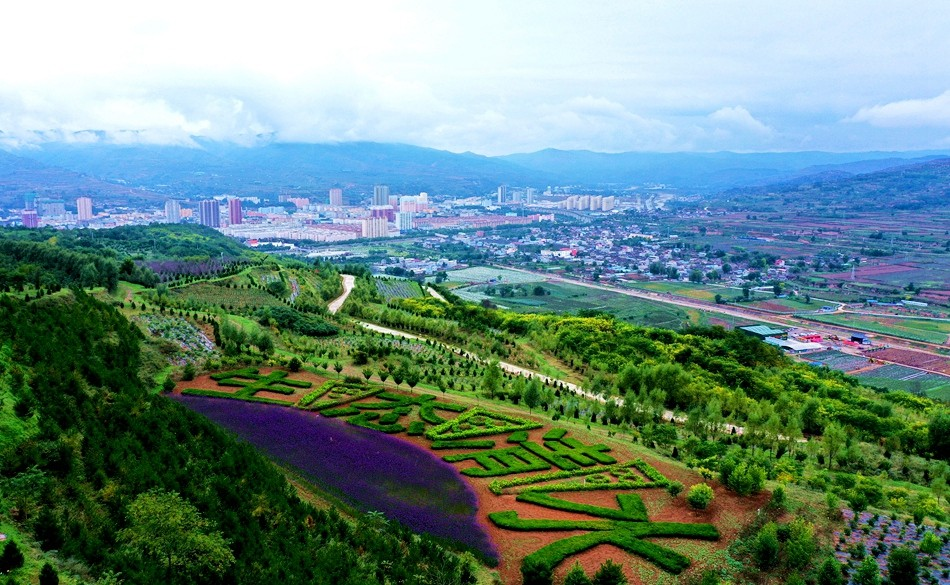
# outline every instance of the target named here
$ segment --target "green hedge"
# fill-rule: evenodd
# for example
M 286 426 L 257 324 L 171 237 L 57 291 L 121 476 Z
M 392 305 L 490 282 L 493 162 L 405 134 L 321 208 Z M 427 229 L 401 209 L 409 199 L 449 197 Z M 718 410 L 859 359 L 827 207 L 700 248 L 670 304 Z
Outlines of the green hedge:
M 257 379 L 259 376 L 259 369 L 251 367 L 244 368 L 211 374 L 210 378 L 217 381 L 229 378 L 242 377 L 253 379 Z
M 591 515 L 596 517 L 615 520 L 636 521 L 644 522 L 648 520 L 647 511 L 640 496 L 636 494 L 617 494 L 619 509 L 608 508 L 564 500 L 552 497 L 548 493 L 540 492 L 525 492 L 517 495 L 516 500 L 531 503 L 548 508 Z
M 474 441 L 456 440 L 447 440 L 445 441 L 435 441 L 430 444 L 430 448 L 435 450 L 444 449 L 489 449 L 495 447 L 495 441 L 491 440 L 478 440 Z
M 425 430 L 425 423 L 421 421 L 414 421 L 410 423 L 407 434 L 411 436 L 420 436 L 424 434 Z
M 202 389 L 191 388 L 187 388 L 181 391 L 183 395 L 199 396 L 229 399 L 280 405 L 283 406 L 291 406 L 289 402 L 273 399 L 265 398 L 261 398 L 254 396 L 242 396 L 235 393 L 234 394 Z
M 528 440 L 529 436 L 527 431 L 517 431 L 512 434 L 508 437 L 507 442 L 514 444 L 522 443 Z
M 548 440 L 559 440 L 567 434 L 567 430 L 562 428 L 554 428 L 544 434 L 543 439 L 547 441 Z

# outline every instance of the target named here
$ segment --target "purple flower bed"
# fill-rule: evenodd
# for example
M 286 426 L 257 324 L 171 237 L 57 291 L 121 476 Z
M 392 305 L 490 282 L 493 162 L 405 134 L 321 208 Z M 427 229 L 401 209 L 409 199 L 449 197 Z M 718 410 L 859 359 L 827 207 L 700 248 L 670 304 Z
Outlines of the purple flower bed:
M 402 439 L 323 417 L 311 412 L 274 405 L 192 396 L 174 396 L 186 407 L 207 417 L 276 459 L 300 470 L 315 482 L 329 489 L 363 511 L 376 510 L 416 531 L 458 542 L 497 561 L 498 555 L 485 530 L 476 520 L 477 502 L 475 494 L 455 468 L 428 451 Z
M 857 545 L 863 544 L 867 555 L 874 557 L 885 576 L 887 557 L 893 547 L 904 546 L 916 551 L 923 574 L 930 577 L 929 582 L 944 584 L 950 584 L 950 577 L 944 577 L 945 572 L 950 576 L 950 539 L 944 541 L 941 550 L 932 555 L 919 552 L 918 547 L 926 532 L 930 531 L 943 539 L 948 535 L 948 528 L 918 527 L 915 523 L 896 520 L 884 515 L 876 516 L 868 511 L 857 514 L 849 509 L 842 509 L 842 517 L 849 529 L 834 532 L 836 558 L 843 564 L 851 563 L 851 574 L 861 560 L 854 552 Z M 922 584 L 929 581 L 922 578 Z

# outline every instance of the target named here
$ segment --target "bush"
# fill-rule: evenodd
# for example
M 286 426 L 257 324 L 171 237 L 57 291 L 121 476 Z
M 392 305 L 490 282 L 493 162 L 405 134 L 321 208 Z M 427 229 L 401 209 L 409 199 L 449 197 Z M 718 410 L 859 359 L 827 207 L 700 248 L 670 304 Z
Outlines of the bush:
M 858 567 L 853 576 L 853 583 L 856 585 L 881 585 L 882 582 L 879 567 L 876 559 L 870 556 L 866 556 Z
M 196 375 L 196 370 L 193 364 L 189 363 L 185 365 L 182 375 L 182 380 L 186 381 L 190 381 L 194 379 Z
M 301 360 L 295 356 L 290 359 L 288 364 L 288 368 L 290 372 L 299 372 L 302 366 Z
M 777 525 L 773 522 L 769 522 L 763 526 L 757 535 L 753 545 L 753 553 L 757 566 L 764 571 L 768 571 L 777 566 L 779 558 L 779 543 L 777 533 Z
M 683 491 L 684 487 L 682 483 L 677 481 L 673 481 L 667 486 L 667 490 L 671 497 L 675 498 Z
M 726 482 L 727 487 L 741 496 L 745 496 L 757 494 L 764 488 L 766 476 L 765 470 L 755 464 L 750 464 L 746 462 L 742 462 L 736 466 L 728 476 Z
M 887 564 L 889 581 L 894 584 L 907 585 L 918 585 L 919 581 L 919 563 L 916 555 L 913 551 L 906 547 L 900 546 L 892 549 L 887 558 Z
M 937 553 L 942 548 L 943 544 L 940 538 L 936 536 L 933 532 L 928 531 L 923 538 L 919 546 L 920 551 L 926 554 L 932 555 Z
M 714 494 L 712 488 L 703 482 L 702 484 L 693 485 L 689 490 L 686 498 L 689 505 L 694 508 L 700 510 L 705 510 L 713 500 Z
M 783 512 L 786 510 L 787 502 L 785 490 L 782 486 L 778 486 L 773 492 L 769 504 L 770 508 L 778 512 Z
M 816 548 L 813 525 L 799 518 L 792 521 L 789 525 L 789 533 L 788 540 L 786 544 L 786 555 L 788 566 L 793 569 L 802 569 L 808 565 L 814 555 Z
M 844 581 L 841 569 L 841 564 L 832 556 L 827 558 L 820 567 L 818 572 L 817 579 L 818 585 L 844 585 Z

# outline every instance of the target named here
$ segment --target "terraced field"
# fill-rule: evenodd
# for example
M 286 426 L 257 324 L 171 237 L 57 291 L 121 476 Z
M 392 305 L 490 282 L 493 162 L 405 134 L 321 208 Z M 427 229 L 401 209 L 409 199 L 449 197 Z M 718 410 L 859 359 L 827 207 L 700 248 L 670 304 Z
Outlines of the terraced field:
M 411 298 L 424 296 L 419 284 L 414 281 L 401 279 L 389 278 L 378 278 L 375 280 L 378 292 L 387 300 L 398 298 Z

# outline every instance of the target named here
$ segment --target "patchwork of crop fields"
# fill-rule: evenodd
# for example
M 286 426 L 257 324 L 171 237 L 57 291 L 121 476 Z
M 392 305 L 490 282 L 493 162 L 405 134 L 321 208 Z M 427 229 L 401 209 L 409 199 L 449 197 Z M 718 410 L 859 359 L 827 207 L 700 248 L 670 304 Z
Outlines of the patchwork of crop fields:
M 803 315 L 803 317 L 813 321 L 903 338 L 937 344 L 946 344 L 950 335 L 950 320 L 902 318 L 898 317 L 884 317 L 875 315 L 849 314 Z

